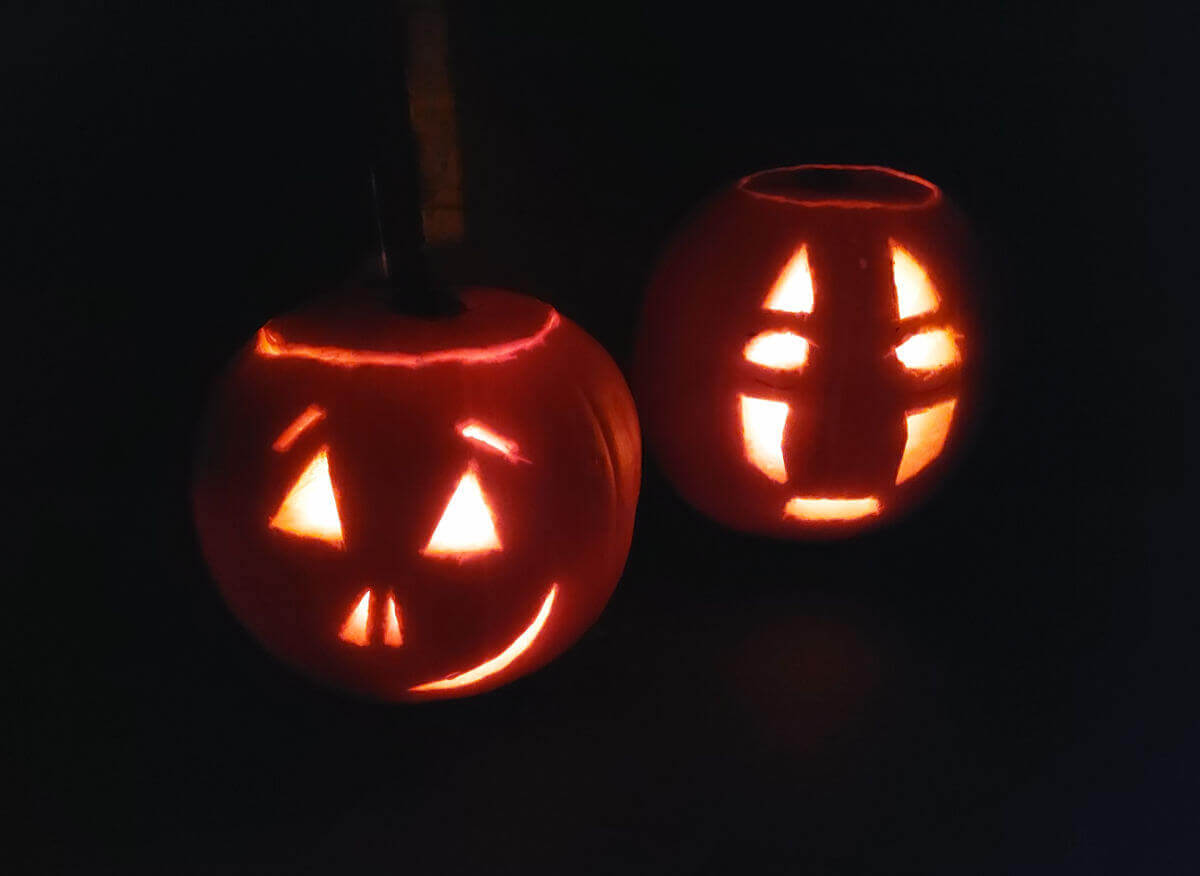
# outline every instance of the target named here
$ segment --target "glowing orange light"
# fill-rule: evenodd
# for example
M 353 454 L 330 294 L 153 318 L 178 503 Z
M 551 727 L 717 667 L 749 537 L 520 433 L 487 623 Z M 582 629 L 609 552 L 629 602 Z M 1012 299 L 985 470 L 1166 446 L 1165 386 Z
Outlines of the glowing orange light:
M 891 247 L 894 283 L 896 290 L 899 318 L 906 319 L 935 311 L 939 306 L 939 299 L 926 272 L 913 256 L 895 242 L 891 242 Z
M 820 498 L 796 497 L 789 500 L 786 504 L 784 512 L 786 516 L 808 521 L 847 521 L 880 514 L 881 506 L 879 501 L 876 497 L 854 498 Z
M 778 370 L 792 370 L 802 368 L 808 358 L 809 342 L 801 336 L 789 331 L 765 331 L 758 334 L 747 343 L 744 349 L 744 356 L 747 361 L 766 367 Z
M 463 474 L 442 515 L 427 545 L 422 551 L 423 555 L 452 557 L 461 559 L 476 554 L 502 550 L 491 511 L 483 495 L 476 472 L 473 465 Z
M 808 259 L 806 246 L 801 246 L 793 255 L 780 274 L 762 306 L 767 310 L 797 314 L 812 312 L 814 301 L 813 283 Z
M 478 442 L 502 455 L 511 462 L 530 462 L 519 454 L 519 447 L 516 442 L 497 433 L 478 421 L 472 420 L 458 422 L 456 429 L 463 437 Z
M 507 647 L 500 653 L 469 670 L 449 676 L 443 679 L 426 683 L 412 687 L 410 691 L 424 691 L 453 689 L 476 683 L 485 678 L 502 671 L 530 647 L 542 629 L 550 614 L 557 592 L 557 584 L 552 584 L 535 618 L 525 630 Z
M 288 450 L 300 435 L 314 424 L 325 417 L 325 412 L 320 406 L 313 404 L 307 408 L 281 433 L 272 446 L 273 450 L 280 452 Z
M 958 363 L 961 358 L 955 333 L 948 329 L 943 328 L 928 330 L 912 335 L 894 349 L 896 356 L 905 367 L 911 370 L 925 372 L 938 371 Z
M 384 644 L 391 647 L 398 647 L 403 644 L 402 625 L 397 606 L 393 595 L 389 593 L 386 600 L 384 636 Z
M 368 588 L 360 596 L 340 630 L 339 638 L 347 642 L 362 647 L 369 645 L 369 620 L 372 597 L 372 591 Z
M 343 535 L 339 512 L 329 471 L 328 448 L 323 446 L 310 462 L 294 484 L 269 523 L 270 528 L 296 535 L 322 540 L 340 548 L 344 548 Z
M 471 364 L 509 360 L 522 352 L 544 343 L 547 337 L 562 321 L 557 312 L 550 308 L 544 324 L 537 332 L 526 337 L 485 347 L 468 347 L 447 349 L 418 354 L 385 351 L 349 350 L 344 348 L 315 346 L 288 342 L 276 331 L 265 326 L 258 330 L 255 351 L 261 356 L 303 358 L 343 367 L 354 367 L 368 365 L 414 368 L 449 362 Z
M 783 483 L 788 479 L 782 448 L 783 435 L 790 409 L 788 403 L 739 395 L 744 449 L 747 460 L 772 480 Z
M 942 452 L 948 435 L 957 399 L 950 399 L 927 408 L 906 413 L 907 439 L 895 482 L 899 484 L 918 473 Z

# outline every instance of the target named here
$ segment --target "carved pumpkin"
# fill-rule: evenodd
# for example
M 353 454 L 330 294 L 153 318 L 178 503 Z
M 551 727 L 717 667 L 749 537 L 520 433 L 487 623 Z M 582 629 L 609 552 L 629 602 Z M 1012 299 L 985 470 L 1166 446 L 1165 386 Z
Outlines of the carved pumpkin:
M 582 634 L 600 613 L 621 573 L 630 543 L 640 475 L 640 438 L 633 402 L 617 366 L 587 334 L 540 301 L 499 290 L 472 289 L 462 293 L 462 313 L 436 320 L 396 314 L 371 293 L 358 293 L 270 321 L 238 355 L 216 391 L 194 485 L 195 517 L 205 556 L 232 611 L 270 651 L 308 674 L 389 701 L 462 696 L 499 686 L 548 662 Z
M 635 364 L 635 387 L 646 433 L 668 477 L 688 501 L 717 520 L 741 530 L 791 537 L 846 535 L 896 515 L 909 506 L 937 480 L 956 443 L 970 403 L 968 373 L 973 347 L 962 255 L 966 244 L 963 225 L 935 185 L 887 168 L 811 165 L 760 172 L 745 178 L 702 210 L 665 254 L 649 286 Z

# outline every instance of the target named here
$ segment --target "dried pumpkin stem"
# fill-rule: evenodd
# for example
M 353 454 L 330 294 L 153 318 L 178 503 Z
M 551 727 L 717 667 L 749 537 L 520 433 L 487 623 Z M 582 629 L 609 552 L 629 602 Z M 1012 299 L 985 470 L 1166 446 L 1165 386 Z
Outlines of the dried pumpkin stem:
M 462 305 L 431 269 L 426 247 L 462 238 L 461 188 L 452 96 L 447 69 L 445 14 L 437 3 L 399 3 L 395 0 L 384 0 L 378 59 L 378 111 L 371 184 L 380 248 L 380 275 L 391 292 L 392 307 L 401 312 L 425 316 L 453 315 Z

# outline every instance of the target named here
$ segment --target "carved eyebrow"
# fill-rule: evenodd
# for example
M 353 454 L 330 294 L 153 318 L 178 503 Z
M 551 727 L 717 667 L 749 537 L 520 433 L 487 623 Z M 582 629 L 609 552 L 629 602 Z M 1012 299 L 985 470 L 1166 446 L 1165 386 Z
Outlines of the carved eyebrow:
M 499 434 L 479 421 L 474 419 L 460 421 L 455 427 L 457 432 L 465 438 L 483 445 L 514 463 L 521 462 L 527 463 L 530 461 L 519 454 L 519 446 L 515 441 Z
M 288 450 L 303 432 L 326 416 L 325 410 L 316 404 L 311 404 L 287 427 L 283 431 L 272 445 L 272 449 L 278 452 L 284 452 Z

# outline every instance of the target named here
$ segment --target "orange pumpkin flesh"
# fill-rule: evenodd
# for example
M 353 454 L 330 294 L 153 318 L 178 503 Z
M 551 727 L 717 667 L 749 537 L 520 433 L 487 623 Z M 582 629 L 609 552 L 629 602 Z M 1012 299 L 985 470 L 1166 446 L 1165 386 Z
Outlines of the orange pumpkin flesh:
M 913 505 L 937 482 L 956 446 L 970 407 L 974 336 L 963 255 L 968 246 L 965 227 L 935 185 L 886 168 L 810 164 L 753 174 L 718 196 L 683 230 L 662 259 L 648 289 L 635 363 L 635 385 L 644 429 L 669 479 L 692 505 L 733 528 L 785 537 L 841 537 L 892 518 Z
M 543 665 L 572 643 L 598 616 L 616 583 L 628 553 L 640 476 L 640 438 L 632 400 L 616 365 L 588 335 L 540 301 L 498 290 L 472 289 L 462 293 L 463 310 L 452 318 L 428 319 L 395 314 L 375 292 L 357 292 L 268 322 L 237 356 L 215 392 L 194 484 L 195 517 L 206 559 L 232 611 L 271 652 L 315 678 L 380 699 L 407 700 L 467 695 L 493 688 Z

